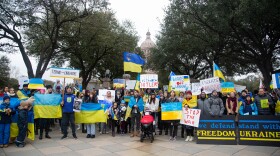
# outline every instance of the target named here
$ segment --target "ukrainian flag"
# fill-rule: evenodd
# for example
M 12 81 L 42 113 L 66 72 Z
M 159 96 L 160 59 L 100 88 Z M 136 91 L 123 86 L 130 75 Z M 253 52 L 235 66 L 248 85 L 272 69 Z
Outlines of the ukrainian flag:
M 62 98 L 60 94 L 35 94 L 34 97 L 35 98 L 34 105 L 34 109 L 35 119 L 40 118 L 61 118 L 62 116 L 62 110 L 60 104 L 62 100 Z
M 214 72 L 213 77 L 219 77 L 224 83 L 226 81 L 224 76 L 223 75 L 223 74 L 218 66 L 213 62 L 213 64 Z
M 141 114 L 144 110 L 144 103 L 142 98 L 138 100 L 140 101 L 136 102 L 134 97 L 131 97 L 127 107 L 125 118 L 126 121 L 128 117 L 129 118 L 131 114 L 132 108 L 134 105 L 137 105 L 140 111 Z
M 270 89 L 273 89 L 273 79 L 270 83 Z
M 135 85 L 134 90 L 136 90 L 140 91 L 140 73 L 138 73 Z
M 161 110 L 162 116 L 162 120 L 181 120 L 182 118 L 182 102 L 174 102 L 170 103 L 162 103 L 161 106 L 162 112 Z
M 30 94 L 30 93 L 29 89 L 26 94 L 26 92 L 22 90 L 18 90 L 17 93 L 17 97 L 18 95 L 19 100 L 25 100 L 29 98 L 28 94 Z
M 175 76 L 175 73 L 172 71 L 171 70 L 169 77 L 169 83 L 168 88 L 168 92 L 171 92 L 171 88 L 172 88 L 170 79 L 171 79 L 172 76 Z
M 135 54 L 126 52 L 123 53 L 124 65 L 124 71 L 129 71 L 134 72 L 141 73 L 142 69 L 142 67 L 145 63 L 144 59 L 142 59 L 140 55 Z
M 31 78 L 29 81 L 28 89 L 45 89 L 44 85 L 44 81 L 42 79 L 38 78 Z
M 128 103 L 130 100 L 131 96 L 124 96 L 124 101 Z
M 184 82 L 190 82 L 190 78 L 189 75 L 184 75 Z
M 79 112 L 75 112 L 75 122 L 78 123 L 94 123 L 103 122 L 107 122 L 107 114 L 105 114 L 104 109 L 101 104 L 97 103 L 82 103 L 81 106 L 81 111 Z

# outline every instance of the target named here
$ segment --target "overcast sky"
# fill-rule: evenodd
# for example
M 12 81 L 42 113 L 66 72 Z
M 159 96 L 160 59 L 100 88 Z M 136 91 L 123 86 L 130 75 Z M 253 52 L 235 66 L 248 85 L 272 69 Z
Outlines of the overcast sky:
M 152 36 L 152 40 L 155 41 L 155 36 L 160 30 L 160 23 L 164 17 L 164 9 L 168 6 L 169 2 L 169 0 L 110 0 L 111 6 L 110 6 L 112 10 L 116 13 L 116 16 L 119 21 L 129 20 L 133 23 L 135 28 L 138 33 L 140 40 L 138 44 L 139 45 L 145 40 L 146 36 L 146 32 L 149 30 L 150 31 Z M 27 77 L 27 71 L 24 63 L 20 54 L 18 53 L 16 54 L 9 54 L 9 58 L 11 59 L 11 66 L 16 66 L 19 70 L 19 76 L 23 75 Z M 42 78 L 54 81 L 56 80 L 51 78 L 50 79 L 49 74 L 50 74 L 47 70 Z M 32 58 L 30 58 L 33 66 L 33 70 L 37 69 L 36 68 L 36 59 Z M 68 80 L 67 82 L 72 82 Z

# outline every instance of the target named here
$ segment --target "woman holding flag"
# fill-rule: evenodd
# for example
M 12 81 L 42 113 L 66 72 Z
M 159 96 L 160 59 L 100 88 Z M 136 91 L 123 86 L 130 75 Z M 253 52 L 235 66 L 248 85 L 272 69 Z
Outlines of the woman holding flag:
M 139 91 L 137 90 L 134 91 L 134 96 L 130 98 L 129 104 L 128 104 L 131 109 L 131 115 L 130 113 L 131 119 L 131 137 L 138 136 L 139 136 L 140 130 L 140 125 L 141 113 L 144 109 L 144 104 L 143 100 L 141 96 L 139 96 Z M 136 132 L 134 131 L 135 129 L 135 124 L 136 126 Z
M 171 120 L 167 123 L 169 123 L 170 131 L 170 139 L 168 140 L 176 141 L 177 134 L 179 122 L 181 121 L 178 120 Z M 167 99 L 167 103 L 175 102 L 179 102 L 180 101 L 176 98 L 176 94 L 174 90 L 173 89 L 170 93 L 170 96 L 168 100 Z

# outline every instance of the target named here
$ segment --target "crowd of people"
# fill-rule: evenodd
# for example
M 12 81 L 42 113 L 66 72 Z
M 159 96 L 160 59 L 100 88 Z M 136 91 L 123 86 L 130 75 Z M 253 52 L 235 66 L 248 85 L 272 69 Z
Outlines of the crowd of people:
M 112 103 L 111 107 L 107 110 L 108 116 L 108 123 L 90 123 L 78 125 L 75 124 L 75 117 L 73 109 L 75 100 L 82 100 L 82 103 L 90 103 L 95 104 L 99 102 L 98 95 L 98 90 L 92 89 L 91 91 L 87 90 L 74 94 L 73 88 L 69 86 L 65 87 L 65 92 L 64 94 L 62 85 L 58 82 L 53 86 L 47 84 L 45 92 L 40 90 L 29 90 L 27 84 L 23 85 L 23 88 L 16 93 L 14 88 L 5 87 L 0 92 L 0 96 L 4 98 L 0 108 L 0 148 L 8 147 L 10 141 L 14 142 L 19 147 L 24 147 L 27 130 L 27 121 L 28 111 L 32 111 L 32 99 L 26 102 L 22 102 L 17 106 L 13 108 L 10 104 L 10 99 L 19 97 L 17 95 L 23 95 L 28 98 L 32 97 L 34 93 L 55 94 L 61 94 L 63 98 L 61 103 L 62 111 L 62 119 L 47 119 L 41 118 L 35 120 L 35 133 L 39 136 L 39 140 L 43 139 L 43 133 L 45 129 L 45 138 L 51 139 L 49 133 L 51 131 L 51 126 L 58 122 L 63 135 L 61 139 L 68 138 L 68 127 L 71 128 L 73 138 L 77 139 L 76 131 L 81 128 L 86 138 L 96 138 L 96 125 L 100 134 L 106 134 L 111 130 L 112 136 L 130 134 L 130 137 L 138 137 L 140 134 L 140 121 L 143 113 L 148 112 L 155 118 L 154 126 L 154 131 L 155 135 L 169 135 L 171 141 L 175 141 L 178 135 L 178 128 L 181 127 L 181 137 L 186 138 L 185 141 L 194 141 L 194 127 L 180 124 L 180 120 L 170 120 L 166 121 L 161 119 L 161 104 L 165 103 L 182 102 L 182 109 L 201 109 L 201 116 L 246 115 L 280 115 L 280 104 L 279 100 L 280 95 L 280 91 L 274 90 L 270 93 L 262 88 L 251 93 L 246 89 L 239 93 L 232 92 L 230 93 L 221 93 L 215 90 L 210 94 L 206 94 L 203 90 L 199 96 L 193 95 L 191 91 L 182 92 L 155 90 L 150 89 L 142 90 L 133 90 L 115 89 L 116 95 L 114 97 L 109 89 L 103 99 Z M 17 113 L 18 117 L 17 121 L 19 132 L 17 138 L 10 138 L 10 127 L 12 120 L 12 116 Z M 128 107 L 132 108 L 130 114 L 127 113 Z M 128 96 L 130 100 L 126 100 Z

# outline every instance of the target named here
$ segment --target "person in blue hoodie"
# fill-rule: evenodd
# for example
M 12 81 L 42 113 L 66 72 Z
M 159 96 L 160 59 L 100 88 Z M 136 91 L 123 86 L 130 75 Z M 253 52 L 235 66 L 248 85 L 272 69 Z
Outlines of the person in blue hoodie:
M 68 132 L 68 130 L 67 132 L 69 121 L 71 126 L 73 138 L 77 140 L 76 131 L 74 119 L 74 113 L 73 108 L 75 96 L 72 92 L 72 88 L 68 86 L 64 89 L 66 90 L 63 101 L 61 102 L 62 110 L 62 131 L 63 135 L 61 139 L 63 139 L 67 138 Z
M 253 102 L 250 95 L 248 93 L 246 96 L 246 101 L 241 104 L 239 111 L 240 115 L 258 115 L 258 110 L 255 102 Z
M 4 148 L 8 147 L 10 135 L 10 125 L 12 121 L 12 115 L 16 113 L 15 112 L 14 110 L 10 105 L 10 97 L 8 96 L 4 96 L 3 101 L 3 102 L 0 106 L 0 148 Z

